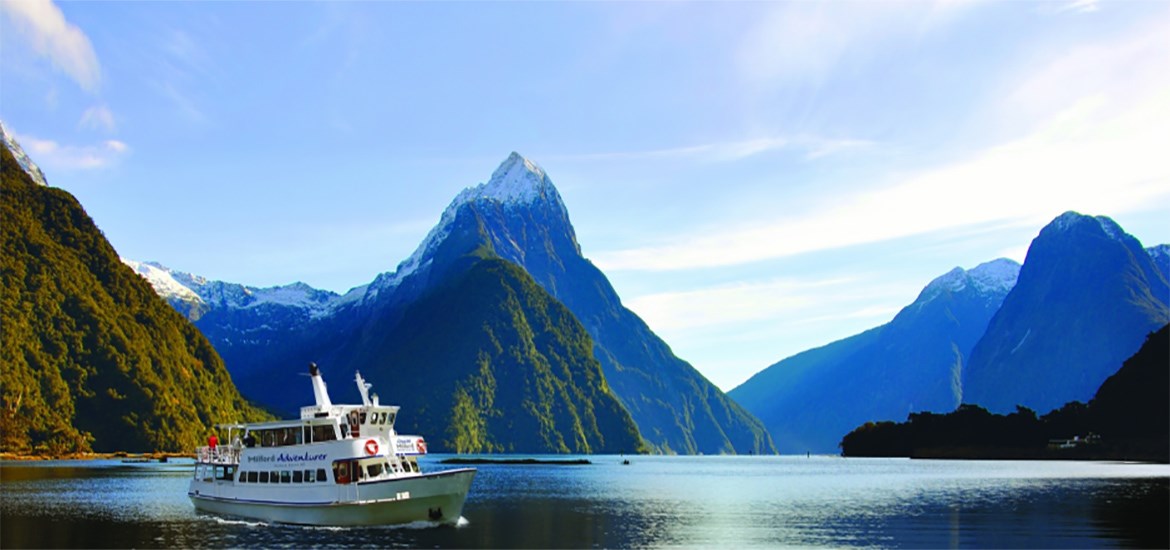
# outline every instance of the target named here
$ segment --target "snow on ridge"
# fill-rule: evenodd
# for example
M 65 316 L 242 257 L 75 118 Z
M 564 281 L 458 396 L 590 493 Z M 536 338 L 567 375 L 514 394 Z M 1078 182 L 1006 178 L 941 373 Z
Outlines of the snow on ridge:
M 476 201 L 493 201 L 508 206 L 523 206 L 532 204 L 542 199 L 548 200 L 564 209 L 563 202 L 551 180 L 540 166 L 516 152 L 512 152 L 494 172 L 488 182 L 469 187 L 460 192 L 446 210 L 456 210 L 461 205 Z
M 427 268 L 435 250 L 450 234 L 451 227 L 460 208 L 466 204 L 481 201 L 497 202 L 507 207 L 527 206 L 542 200 L 561 210 L 567 218 L 567 211 L 556 188 L 540 166 L 516 152 L 512 152 L 494 172 L 488 182 L 466 188 L 457 195 L 443 212 L 440 219 L 410 256 L 398 264 L 396 271 L 379 274 L 371 283 L 353 288 L 342 295 L 327 291 L 318 290 L 300 283 L 263 289 L 218 281 L 210 281 L 202 277 L 175 271 L 158 264 L 149 264 L 172 275 L 174 279 L 189 286 L 195 295 L 206 301 L 226 307 L 249 308 L 267 304 L 274 304 L 309 309 L 313 318 L 327 315 L 341 307 L 374 299 L 382 292 L 394 289 L 409 275 Z
M 123 262 L 149 281 L 158 293 L 165 298 L 177 297 L 185 301 L 191 301 L 238 309 L 249 309 L 268 304 L 299 308 L 307 311 L 315 318 L 329 314 L 334 304 L 342 297 L 330 291 L 316 289 L 302 282 L 265 288 L 249 287 L 242 284 L 208 280 L 204 277 L 170 269 L 156 262 L 139 262 L 122 257 Z
M 956 267 L 943 275 L 936 278 L 929 283 L 925 290 L 931 290 L 940 291 L 944 290 L 953 292 L 961 290 L 966 287 L 967 272 L 960 267 Z
M 535 163 L 513 151 L 509 156 L 493 173 L 488 182 L 463 190 L 454 201 L 461 204 L 475 200 L 495 200 L 505 204 L 529 204 L 542 197 L 544 192 L 552 188 L 551 182 L 542 168 Z
M 175 298 L 188 302 L 204 303 L 204 301 L 195 291 L 176 280 L 168 270 L 151 262 L 139 262 L 126 258 L 119 258 L 123 263 L 130 267 L 140 276 L 150 282 L 156 293 L 165 298 Z
M 551 180 L 540 166 L 516 152 L 512 152 L 493 173 L 488 182 L 465 188 L 455 197 L 441 215 L 440 220 L 431 230 L 411 255 L 400 263 L 395 271 L 382 274 L 359 296 L 347 297 L 346 303 L 376 297 L 381 291 L 397 287 L 406 277 L 427 266 L 423 259 L 431 256 L 434 249 L 448 237 L 459 209 L 466 204 L 481 201 L 495 202 L 511 207 L 531 205 L 542 198 L 549 201 L 568 215 L 562 200 Z
M 933 280 L 924 288 L 916 302 L 923 306 L 944 292 L 960 292 L 971 286 L 976 291 L 984 294 L 989 293 L 1005 293 L 1014 287 L 1019 274 L 1020 266 L 1017 262 L 1006 258 L 1001 258 L 983 263 L 970 270 L 957 267 Z
M 1050 226 L 1062 231 L 1067 230 L 1088 216 L 1070 210 L 1065 212 L 1050 223 Z
M 28 156 L 15 138 L 9 131 L 2 121 L 0 121 L 0 139 L 13 155 L 17 162 L 26 173 L 38 184 L 42 186 L 48 186 L 47 182 L 41 169 Z
M 1121 240 L 1126 234 L 1122 228 L 1113 220 L 1106 216 L 1096 216 L 1095 219 L 1108 237 L 1114 240 Z
M 1061 231 L 1066 231 L 1078 224 L 1087 222 L 1091 220 L 1097 223 L 1100 228 L 1109 239 L 1122 241 L 1128 235 L 1116 222 L 1107 216 L 1102 215 L 1098 216 L 1092 216 L 1086 215 L 1073 211 L 1067 211 L 1053 221 L 1050 226 Z
M 1000 258 L 979 265 L 967 272 L 969 276 L 981 291 L 1008 291 L 1015 286 L 1022 265 L 1013 260 L 1005 258 Z
M 1166 258 L 1170 257 L 1170 244 L 1161 244 L 1145 248 L 1147 252 L 1153 259 Z

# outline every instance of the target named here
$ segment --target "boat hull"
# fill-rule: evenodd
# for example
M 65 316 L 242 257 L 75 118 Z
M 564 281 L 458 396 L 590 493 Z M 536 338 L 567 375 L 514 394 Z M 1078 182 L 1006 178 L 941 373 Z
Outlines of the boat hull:
M 214 514 L 279 523 L 325 526 L 364 526 L 401 524 L 424 522 L 455 524 L 461 516 L 464 503 L 476 471 L 472 469 L 460 469 L 345 486 L 335 486 L 337 498 L 294 502 L 238 497 L 229 487 L 192 486 L 188 494 L 196 509 Z

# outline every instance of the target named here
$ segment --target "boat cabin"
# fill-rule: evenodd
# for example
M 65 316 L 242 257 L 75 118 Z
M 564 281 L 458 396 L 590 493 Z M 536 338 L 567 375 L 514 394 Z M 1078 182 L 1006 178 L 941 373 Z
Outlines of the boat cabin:
M 399 436 L 393 428 L 399 407 L 380 405 L 377 395 L 368 395 L 369 385 L 357 374 L 356 379 L 363 401 L 362 405 L 335 405 L 330 402 L 324 383 L 316 373 L 311 371 L 317 404 L 301 408 L 300 419 L 244 424 L 229 424 L 216 426 L 225 433 L 228 444 L 198 448 L 195 480 L 222 481 L 243 484 L 310 484 L 331 482 L 342 485 L 380 480 L 404 475 L 421 474 L 416 456 L 426 453 L 425 440 L 417 436 Z

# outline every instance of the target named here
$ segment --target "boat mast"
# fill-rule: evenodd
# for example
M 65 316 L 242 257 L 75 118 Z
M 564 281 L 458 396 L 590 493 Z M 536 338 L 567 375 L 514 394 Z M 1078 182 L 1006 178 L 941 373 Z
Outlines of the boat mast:
M 326 411 L 333 406 L 327 391 L 326 385 L 319 373 L 319 369 L 316 363 L 311 362 L 309 366 L 309 372 L 311 377 L 316 404 L 320 411 Z
M 364 406 L 369 407 L 371 403 L 368 393 L 368 390 L 373 386 L 369 383 L 365 382 L 358 371 L 355 371 L 355 380 Z

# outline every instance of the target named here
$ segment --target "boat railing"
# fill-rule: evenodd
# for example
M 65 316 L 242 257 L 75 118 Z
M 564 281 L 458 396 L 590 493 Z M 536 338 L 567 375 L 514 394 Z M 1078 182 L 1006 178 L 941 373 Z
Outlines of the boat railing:
M 240 449 L 226 445 L 219 445 L 214 448 L 208 446 L 204 446 L 197 448 L 196 453 L 198 462 L 210 464 L 235 465 L 239 464 L 240 454 Z

